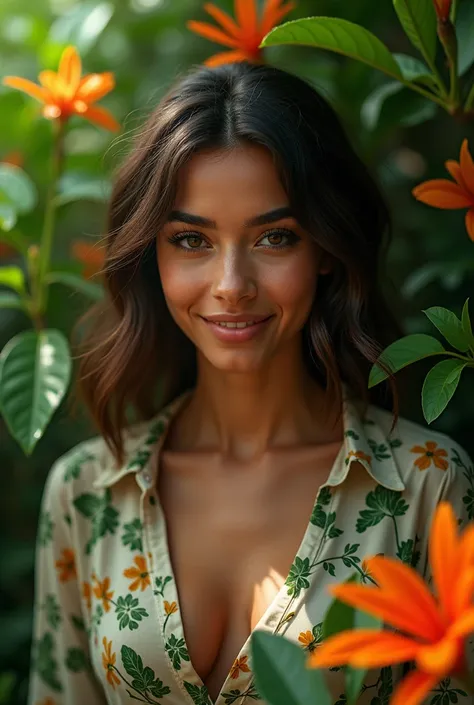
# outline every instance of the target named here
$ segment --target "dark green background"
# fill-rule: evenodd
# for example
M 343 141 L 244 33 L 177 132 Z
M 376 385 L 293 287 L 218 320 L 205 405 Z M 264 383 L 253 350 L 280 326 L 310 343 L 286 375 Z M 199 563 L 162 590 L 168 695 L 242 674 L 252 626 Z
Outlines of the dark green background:
M 389 200 L 394 218 L 394 237 L 382 281 L 388 296 L 406 331 L 436 333 L 421 309 L 442 304 L 460 315 L 463 302 L 473 291 L 474 246 L 464 228 L 464 211 L 442 211 L 419 204 L 411 195 L 411 188 L 424 179 L 447 176 L 443 162 L 449 158 L 458 159 L 462 139 L 467 136 L 474 154 L 474 123 L 459 122 L 406 89 L 386 101 L 375 128 L 366 125 L 364 102 L 387 79 L 376 71 L 335 54 L 304 48 L 285 47 L 265 50 L 266 61 L 308 78 L 336 105 L 359 152 L 378 177 Z M 0 0 L 0 76 L 17 75 L 35 80 L 42 68 L 56 69 L 64 44 L 75 43 L 83 59 L 83 73 L 114 71 L 117 88 L 99 103 L 109 108 L 124 127 L 118 136 L 74 117 L 67 139 L 67 170 L 107 179 L 115 165 L 126 155 L 130 138 L 177 74 L 222 48 L 190 33 L 185 26 L 186 19 L 208 19 L 197 0 L 119 0 L 88 2 L 69 0 Z M 32 618 L 34 545 L 40 498 L 46 475 L 54 460 L 83 438 L 96 434 L 84 414 L 72 419 L 64 403 L 31 456 L 27 459 L 0 420 L 0 610 L 0 703 L 25 703 L 27 687 Z M 51 124 L 40 116 L 39 103 L 19 92 L 0 85 L 0 160 L 15 149 L 22 152 L 25 169 L 35 181 L 40 194 L 40 208 L 19 221 L 19 228 L 34 242 L 40 237 L 51 142 Z M 390 0 L 301 0 L 289 19 L 316 14 L 341 17 L 362 24 L 380 37 L 393 51 L 416 54 L 402 31 Z M 63 207 L 59 214 L 53 251 L 55 262 L 68 261 L 70 243 L 76 238 L 95 240 L 102 232 L 105 208 L 99 203 L 77 203 Z M 432 427 L 449 433 L 473 455 L 472 429 L 474 414 L 473 375 L 467 371 L 452 402 Z M 57 284 L 52 290 L 47 324 L 69 333 L 73 322 L 90 302 Z M 422 422 L 420 398 L 422 381 L 431 364 L 419 363 L 414 370 L 415 382 L 402 400 L 402 414 L 416 421 Z M 28 320 L 18 312 L 0 310 L 0 348 L 18 331 L 29 327 Z M 231 0 L 216 0 L 220 7 L 232 11 Z M 22 264 L 15 257 L 8 264 Z

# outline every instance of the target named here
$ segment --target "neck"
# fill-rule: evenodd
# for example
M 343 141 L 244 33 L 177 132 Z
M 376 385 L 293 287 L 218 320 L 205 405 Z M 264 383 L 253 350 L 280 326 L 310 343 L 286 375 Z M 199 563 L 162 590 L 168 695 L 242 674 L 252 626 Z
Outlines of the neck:
M 278 448 L 326 443 L 342 438 L 342 424 L 334 405 L 329 404 L 324 390 L 310 375 L 299 355 L 290 354 L 273 361 L 264 369 L 254 373 L 221 371 L 202 359 L 198 359 L 198 375 L 196 387 L 190 400 L 180 415 L 172 443 L 174 449 L 186 451 L 214 451 L 227 458 L 246 462 L 260 459 L 267 452 Z

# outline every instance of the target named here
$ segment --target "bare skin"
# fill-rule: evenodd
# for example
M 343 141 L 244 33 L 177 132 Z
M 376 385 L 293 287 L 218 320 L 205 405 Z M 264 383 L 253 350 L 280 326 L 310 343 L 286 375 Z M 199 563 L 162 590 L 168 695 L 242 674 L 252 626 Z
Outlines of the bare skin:
M 306 529 L 318 488 L 324 483 L 342 445 L 343 431 L 339 409 L 324 410 L 324 391 L 308 374 L 301 354 L 301 332 L 317 293 L 318 278 L 330 272 L 331 262 L 291 214 L 278 215 L 276 222 L 249 226 L 248 220 L 290 205 L 270 155 L 263 147 L 246 145 L 227 152 L 206 152 L 196 155 L 182 171 L 174 210 L 214 221 L 215 227 L 169 221 L 157 236 L 158 266 L 167 303 L 174 320 L 197 347 L 198 379 L 193 394 L 171 425 L 160 460 L 158 491 L 166 519 L 170 554 L 177 584 L 185 637 L 192 665 L 215 700 L 240 649 L 284 583 Z M 252 339 L 242 342 L 220 340 L 205 316 L 250 313 L 271 317 Z M 172 243 L 168 239 L 187 230 L 187 239 Z

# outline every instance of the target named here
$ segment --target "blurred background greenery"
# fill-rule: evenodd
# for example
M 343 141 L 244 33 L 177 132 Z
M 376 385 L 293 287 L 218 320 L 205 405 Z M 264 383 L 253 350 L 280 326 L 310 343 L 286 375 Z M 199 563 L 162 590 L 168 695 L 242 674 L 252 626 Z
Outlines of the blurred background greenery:
M 410 190 L 423 179 L 445 177 L 444 160 L 458 159 L 462 138 L 467 137 L 474 153 L 474 123 L 460 122 L 405 88 L 381 102 L 385 77 L 366 66 L 332 53 L 305 48 L 279 47 L 265 49 L 265 60 L 307 78 L 328 97 L 340 113 L 358 151 L 378 177 L 390 203 L 394 221 L 393 238 L 383 279 L 385 291 L 406 332 L 436 333 L 421 310 L 439 304 L 460 314 L 463 302 L 473 292 L 474 246 L 464 228 L 464 211 L 440 211 L 416 202 Z M 131 137 L 176 76 L 222 48 L 194 35 L 184 26 L 188 19 L 208 20 L 199 0 L 0 0 L 0 76 L 17 75 L 36 81 L 40 69 L 56 69 L 65 44 L 75 44 L 83 61 L 83 73 L 113 71 L 117 87 L 100 102 L 123 124 L 123 131 L 117 136 L 75 117 L 71 120 L 66 142 L 66 172 L 69 179 L 102 181 L 105 193 L 113 167 L 125 157 Z M 83 410 L 73 418 L 64 402 L 30 457 L 26 458 L 0 419 L 0 703 L 22 704 L 26 701 L 32 620 L 34 549 L 40 499 L 45 478 L 54 460 L 77 442 L 96 433 Z M 0 85 L 0 160 L 17 161 L 33 179 L 40 195 L 40 207 L 20 220 L 21 231 L 33 242 L 39 241 L 50 160 L 51 123 L 40 116 L 40 103 L 19 92 Z M 414 54 L 398 22 L 390 0 L 301 0 L 288 20 L 317 14 L 344 18 L 361 24 L 381 38 L 392 51 Z M 76 240 L 95 242 L 102 233 L 106 203 L 98 198 L 62 206 L 58 214 L 54 248 L 54 264 L 80 270 L 70 251 Z M 472 379 L 467 372 L 450 406 L 432 426 L 450 434 L 473 455 L 472 422 L 474 415 Z M 56 283 L 50 293 L 48 324 L 69 334 L 75 320 L 90 302 L 82 295 Z M 423 423 L 420 401 L 422 381 L 432 362 L 414 365 L 416 381 L 402 399 L 402 415 Z M 19 311 L 0 309 L 0 349 L 15 334 L 30 327 L 28 319 Z M 21 259 L 0 246 L 0 263 L 22 265 Z M 233 0 L 216 0 L 216 4 L 233 13 Z

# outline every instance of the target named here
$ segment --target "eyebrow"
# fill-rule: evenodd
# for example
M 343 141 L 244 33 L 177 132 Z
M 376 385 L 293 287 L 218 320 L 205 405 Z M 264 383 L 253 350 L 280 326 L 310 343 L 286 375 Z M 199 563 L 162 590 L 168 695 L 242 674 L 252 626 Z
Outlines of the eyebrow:
M 295 217 L 293 211 L 289 206 L 285 206 L 267 212 L 254 217 L 245 222 L 245 227 L 254 227 L 272 223 L 288 217 Z M 210 219 L 197 215 L 178 210 L 173 210 L 168 217 L 167 222 L 177 221 L 193 225 L 216 229 L 218 224 Z

